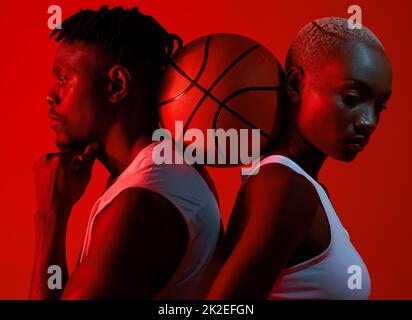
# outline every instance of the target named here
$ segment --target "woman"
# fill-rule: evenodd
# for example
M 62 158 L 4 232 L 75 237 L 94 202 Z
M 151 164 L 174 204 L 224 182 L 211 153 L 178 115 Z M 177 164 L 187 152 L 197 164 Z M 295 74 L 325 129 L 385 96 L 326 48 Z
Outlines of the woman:
M 365 264 L 351 243 L 348 234 L 340 222 L 324 188 L 318 181 L 318 174 L 327 157 L 349 162 L 365 147 L 378 124 L 380 116 L 391 93 L 391 67 L 381 44 L 374 34 L 366 28 L 352 30 L 348 28 L 348 20 L 341 18 L 321 18 L 307 25 L 299 32 L 289 50 L 286 62 L 286 90 L 291 102 L 283 119 L 283 133 L 279 143 L 266 152 L 259 165 L 259 172 L 246 178 L 238 194 L 227 229 L 227 259 L 208 296 L 213 299 L 368 299 L 370 292 L 370 278 Z

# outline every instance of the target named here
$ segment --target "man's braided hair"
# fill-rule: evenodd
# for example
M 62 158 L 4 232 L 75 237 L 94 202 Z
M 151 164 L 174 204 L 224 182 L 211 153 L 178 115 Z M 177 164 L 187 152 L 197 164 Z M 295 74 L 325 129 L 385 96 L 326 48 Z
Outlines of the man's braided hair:
M 114 63 L 118 63 L 126 67 L 135 68 L 141 63 L 149 61 L 156 67 L 160 77 L 161 72 L 168 63 L 177 43 L 178 47 L 182 46 L 182 39 L 176 35 L 167 32 L 153 17 L 141 13 L 137 7 L 129 9 L 118 6 L 111 9 L 107 6 L 103 6 L 98 10 L 87 9 L 76 13 L 63 21 L 60 29 L 56 28 L 50 35 L 51 38 L 55 37 L 56 42 L 62 40 L 69 44 L 75 41 L 100 45 L 104 48 L 104 53 L 112 58 Z

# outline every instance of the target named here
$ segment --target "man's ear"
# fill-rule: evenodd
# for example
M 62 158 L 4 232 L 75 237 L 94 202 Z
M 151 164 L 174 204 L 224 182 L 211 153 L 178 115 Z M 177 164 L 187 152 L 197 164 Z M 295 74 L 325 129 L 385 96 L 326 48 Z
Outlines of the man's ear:
M 116 65 L 110 69 L 109 74 L 109 98 L 112 103 L 117 103 L 124 99 L 127 95 L 130 89 L 131 85 L 131 80 L 132 82 L 131 76 L 128 70 L 122 66 Z
M 304 81 L 304 72 L 302 68 L 296 66 L 292 66 L 287 70 L 286 77 L 286 90 L 288 95 L 290 99 L 293 103 L 300 103 L 301 99 Z

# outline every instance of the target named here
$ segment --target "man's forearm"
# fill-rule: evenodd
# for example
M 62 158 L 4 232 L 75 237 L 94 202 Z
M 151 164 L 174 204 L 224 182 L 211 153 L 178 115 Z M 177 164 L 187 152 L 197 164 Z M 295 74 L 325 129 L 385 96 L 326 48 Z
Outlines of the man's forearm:
M 62 294 L 65 285 L 68 279 L 68 271 L 67 267 L 65 242 L 67 225 L 67 220 L 62 220 L 58 221 L 61 216 L 61 212 L 57 213 L 49 213 L 37 212 L 35 216 L 35 254 L 32 277 L 30 291 L 30 299 L 59 299 Z M 58 270 L 51 268 L 49 271 L 50 266 L 57 266 Z

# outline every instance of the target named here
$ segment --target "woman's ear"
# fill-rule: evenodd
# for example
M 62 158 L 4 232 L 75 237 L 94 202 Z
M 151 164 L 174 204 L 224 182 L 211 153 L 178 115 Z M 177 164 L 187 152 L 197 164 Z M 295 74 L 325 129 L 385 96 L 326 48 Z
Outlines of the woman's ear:
M 286 90 L 288 95 L 290 99 L 293 103 L 299 103 L 301 102 L 301 98 L 303 86 L 304 78 L 304 72 L 302 68 L 296 66 L 292 66 L 287 70 L 286 77 Z
M 130 89 L 131 83 L 131 75 L 127 69 L 119 65 L 115 65 L 110 69 L 109 74 L 109 97 L 110 101 L 114 103 L 118 103 L 126 97 Z

